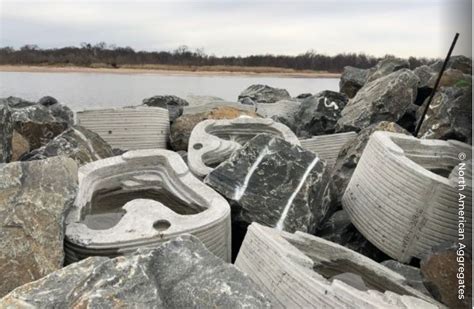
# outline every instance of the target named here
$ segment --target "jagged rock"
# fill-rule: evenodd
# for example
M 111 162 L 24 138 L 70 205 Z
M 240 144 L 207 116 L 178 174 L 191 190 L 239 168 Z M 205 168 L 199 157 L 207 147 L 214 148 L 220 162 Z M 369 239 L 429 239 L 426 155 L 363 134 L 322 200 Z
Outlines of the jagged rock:
M 128 150 L 166 148 L 167 145 L 170 127 L 168 110 L 164 108 L 145 106 L 141 106 L 94 110 L 86 110 L 77 113 L 78 124 L 96 133 L 114 148 Z
M 340 92 L 345 94 L 349 98 L 353 98 L 356 94 L 363 86 L 367 81 L 368 73 L 369 75 L 369 70 L 365 69 L 361 69 L 349 66 L 345 66 L 339 84 Z
M 170 138 L 171 147 L 176 151 L 182 150 L 187 151 L 188 149 L 189 138 L 194 127 L 200 122 L 209 119 L 233 119 L 244 115 L 254 117 L 258 117 L 255 112 L 239 108 L 227 106 L 218 106 L 213 108 L 209 111 L 192 114 L 185 114 L 175 120 L 171 127 Z
M 279 137 L 293 144 L 300 145 L 300 142 L 293 132 L 286 126 L 271 119 L 267 118 L 240 117 L 230 120 L 205 120 L 196 125 L 191 134 L 188 149 L 188 163 L 193 174 L 199 177 L 204 177 L 210 173 L 217 165 L 224 161 L 235 151 L 252 138 L 259 134 L 264 133 Z
M 390 121 L 397 122 L 405 113 L 407 108 L 414 102 L 417 95 L 418 77 L 411 71 L 407 69 L 402 69 L 368 83 L 361 88 L 354 98 L 351 99 L 341 113 L 341 118 L 337 121 L 336 132 L 354 131 L 358 131 L 374 123 L 381 121 Z
M 420 81 L 418 85 L 417 97 L 414 103 L 419 106 L 423 103 L 425 99 L 429 97 L 433 90 L 434 82 L 432 85 L 430 81 L 433 76 L 437 76 L 433 70 L 427 65 L 423 65 L 418 67 L 413 71 Z
M 447 67 L 448 68 L 459 70 L 466 74 L 468 74 L 472 75 L 472 59 L 462 55 L 457 55 L 455 56 L 451 56 L 448 62 Z M 431 65 L 430 67 L 437 73 L 441 70 L 444 60 L 439 60 Z
M 327 90 L 318 93 L 304 100 L 295 115 L 294 126 L 293 130 L 298 136 L 309 137 L 317 135 L 321 135 L 334 133 L 336 124 L 341 115 L 341 112 L 348 102 L 348 98 L 343 94 L 336 92 Z
M 397 71 L 403 69 L 409 69 L 410 67 L 409 60 L 389 57 L 378 62 L 376 66 L 370 69 L 370 71 L 367 77 L 367 81 L 368 83 Z
M 429 139 L 453 139 L 472 144 L 472 112 L 471 108 L 472 96 L 472 89 L 468 87 L 463 88 L 453 87 L 444 88 L 437 92 L 434 97 L 426 114 L 418 134 L 419 137 Z M 423 104 L 418 110 L 417 115 L 417 120 L 419 122 L 428 100 Z
M 0 163 L 10 162 L 12 157 L 12 140 L 14 132 L 14 124 L 12 119 L 11 110 L 7 103 L 0 100 L 0 159 Z
M 111 259 L 103 257 L 93 257 L 63 268 L 39 280 L 18 288 L 0 300 L 0 307 L 22 307 L 29 306 L 43 308 L 213 308 L 270 308 L 271 304 L 260 288 L 246 275 L 230 264 L 225 263 L 220 259 L 210 253 L 197 238 L 190 236 L 182 236 L 153 249 L 141 249 L 128 256 Z
M 300 142 L 302 147 L 315 153 L 319 155 L 320 158 L 325 160 L 328 167 L 332 168 L 334 165 L 341 149 L 347 142 L 354 140 L 357 135 L 355 132 L 346 132 L 342 133 L 333 134 L 325 135 L 321 135 L 306 139 L 301 139 Z
M 298 230 L 312 232 L 320 222 L 324 214 L 321 208 L 322 193 L 327 181 L 326 163 L 313 153 L 277 137 L 266 134 L 261 134 L 248 141 L 243 147 L 232 154 L 229 159 L 223 162 L 206 177 L 205 182 L 229 200 L 232 208 L 234 221 L 249 224 L 255 221 L 281 230 L 294 231 Z
M 462 214 L 458 214 L 460 193 L 464 196 L 462 202 L 469 206 L 472 200 L 471 174 L 472 164 L 462 165 L 458 154 L 465 153 L 465 159 L 471 158 L 472 153 L 471 146 L 457 141 L 423 140 L 401 134 L 385 132 L 374 132 L 371 136 L 343 196 L 342 203 L 354 226 L 375 246 L 393 258 L 406 264 L 414 258 L 423 259 L 433 246 L 458 239 L 458 223 Z M 465 222 L 464 227 L 469 244 L 472 232 L 472 222 Z M 472 208 L 463 206 L 462 213 L 468 219 L 472 214 Z M 466 185 L 461 192 L 458 182 L 461 176 Z
M 154 96 L 143 100 L 143 104 L 147 106 L 158 107 L 168 109 L 169 113 L 170 122 L 173 122 L 177 118 L 182 115 L 183 111 L 183 106 L 188 106 L 189 104 L 187 101 L 173 95 L 157 95 L 159 96 Z
M 64 257 L 63 246 L 64 215 L 74 199 L 77 186 L 77 166 L 73 160 L 61 157 L 56 157 L 45 160 L 30 162 L 14 162 L 7 164 L 0 164 L 0 275 L 0 297 L 18 286 L 38 279 L 62 267 Z
M 241 249 L 235 263 L 238 268 L 247 273 L 250 277 L 263 291 L 277 308 L 417 308 L 437 308 L 442 305 L 433 299 L 408 286 L 404 277 L 379 264 L 344 247 L 314 236 L 300 232 L 292 234 L 263 226 L 253 222 L 249 228 Z M 336 277 L 349 272 L 357 276 L 369 290 L 361 289 L 360 282 L 345 282 Z
M 310 93 L 301 93 L 303 94 L 299 94 L 299 95 L 295 97 L 298 99 L 304 99 L 309 97 L 313 95 Z
M 73 125 L 74 123 L 74 114 L 70 108 L 66 106 L 59 103 L 58 100 L 53 97 L 49 96 L 46 96 L 41 98 L 38 102 L 38 104 L 48 107 L 53 115 L 54 116 L 58 118 L 60 118 L 66 121 L 69 125 Z
M 191 106 L 195 106 L 208 104 L 213 102 L 224 101 L 222 98 L 214 96 L 194 95 L 189 95 L 185 97 L 185 99 L 190 105 Z
M 443 74 L 438 85 L 439 89 L 443 87 L 449 87 L 456 86 L 465 84 L 470 87 L 472 83 L 472 76 L 464 74 L 461 71 L 453 69 L 446 69 Z M 438 74 L 433 74 L 433 75 L 428 82 L 428 86 L 432 89 L 434 88 L 436 81 L 438 77 Z
M 372 125 L 360 131 L 355 139 L 347 143 L 341 148 L 331 173 L 329 183 L 325 193 L 324 208 L 328 209 L 329 215 L 342 207 L 341 200 L 354 171 L 366 146 L 371 134 L 376 131 L 384 131 L 402 133 L 409 135 L 410 133 L 395 123 L 383 121 Z
M 301 104 L 300 102 L 291 100 L 281 100 L 274 103 L 258 103 L 257 108 L 257 113 L 264 117 L 271 118 L 274 120 L 284 124 L 291 128 L 295 128 L 295 116 L 298 111 Z
M 252 98 L 246 97 L 240 100 L 240 104 L 255 106 L 258 104 L 251 99 Z
M 469 248 L 462 248 L 455 244 L 450 245 L 444 244 L 440 246 L 433 248 L 433 251 L 421 261 L 421 272 L 424 284 L 434 298 L 445 304 L 450 308 L 469 308 L 472 303 L 472 262 L 471 257 L 465 250 Z M 464 245 L 470 246 L 471 242 L 464 243 Z
M 282 100 L 290 100 L 291 98 L 290 94 L 284 89 L 274 88 L 267 85 L 256 84 L 250 86 L 240 93 L 238 97 L 239 101 L 247 97 L 258 103 L 273 103 Z
M 48 96 L 44 96 L 37 102 L 40 104 L 46 106 L 50 106 L 58 103 L 57 99 L 53 98 L 55 97 Z
M 21 159 L 24 161 L 40 160 L 59 155 L 69 157 L 76 161 L 79 166 L 93 161 L 113 156 L 115 155 L 111 147 L 97 134 L 80 126 L 73 126 L 56 137 L 47 144 L 25 155 Z
M 430 292 L 426 288 L 424 285 L 422 276 L 419 268 L 404 264 L 394 260 L 389 260 L 381 262 L 381 264 L 386 267 L 396 272 L 405 277 L 408 285 L 416 289 L 426 295 L 431 296 Z
M 346 212 L 343 209 L 336 212 L 327 220 L 321 225 L 315 235 L 330 241 L 341 245 L 365 256 L 375 261 L 381 262 L 391 258 L 388 256 L 373 245 L 355 228 Z
M 131 252 L 142 247 L 154 247 L 177 236 L 187 233 L 197 236 L 207 247 L 212 252 L 224 260 L 231 261 L 230 207 L 226 200 L 191 174 L 188 168 L 178 154 L 167 150 L 154 149 L 148 150 L 127 151 L 124 155 L 96 161 L 83 166 L 79 170 L 79 190 L 74 204 L 67 217 L 65 248 L 67 262 L 73 262 L 90 256 L 99 255 L 113 257 Z

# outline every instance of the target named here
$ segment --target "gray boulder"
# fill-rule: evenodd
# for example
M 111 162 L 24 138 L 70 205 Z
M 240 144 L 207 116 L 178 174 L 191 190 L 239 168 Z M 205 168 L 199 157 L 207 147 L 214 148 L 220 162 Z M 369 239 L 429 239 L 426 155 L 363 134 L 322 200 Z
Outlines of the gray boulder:
M 187 106 L 190 104 L 185 100 L 173 95 L 157 95 L 159 96 L 154 96 L 143 100 L 143 104 L 148 106 L 159 107 L 168 109 L 169 113 L 170 122 L 173 122 L 177 118 L 182 115 L 183 111 L 183 106 Z
M 339 84 L 340 92 L 345 94 L 349 98 L 353 98 L 356 94 L 363 86 L 367 82 L 367 78 L 370 72 L 370 71 L 366 69 L 362 69 L 349 66 L 345 66 Z
M 240 93 L 238 97 L 239 102 L 245 98 L 249 98 L 258 103 L 271 103 L 276 102 L 282 100 L 290 100 L 291 98 L 289 93 L 284 89 L 274 88 L 267 85 L 256 84 L 250 86 Z
M 40 160 L 59 155 L 66 156 L 75 160 L 78 165 L 82 165 L 93 161 L 113 156 L 115 155 L 110 145 L 97 134 L 81 126 L 73 126 L 56 137 L 45 145 L 27 154 L 22 156 L 21 160 L 24 161 Z
M 472 88 L 468 87 L 450 87 L 443 88 L 435 94 L 420 129 L 418 136 L 422 138 L 433 139 L 455 139 L 467 143 L 472 144 L 472 112 L 471 108 L 472 96 Z M 422 106 L 418 109 L 417 116 L 419 122 L 428 100 L 426 100 Z
M 370 82 L 385 76 L 402 69 L 409 69 L 410 67 L 409 62 L 405 59 L 401 59 L 392 57 L 388 57 L 383 59 L 377 63 L 376 67 L 371 68 L 367 78 L 367 82 Z
M 346 107 L 342 110 L 341 117 L 338 121 L 336 127 L 336 132 L 358 131 L 380 121 L 391 121 L 396 122 L 405 114 L 406 110 L 415 100 L 417 93 L 417 88 L 419 81 L 418 77 L 411 71 L 407 69 L 402 69 L 368 83 L 361 88 L 354 98 L 350 99 Z
M 22 307 L 28 305 L 41 308 L 78 308 L 82 307 L 95 308 L 270 308 L 271 304 L 258 287 L 249 277 L 230 264 L 224 262 L 209 252 L 197 238 L 190 236 L 181 236 L 154 249 L 141 249 L 130 255 L 110 259 L 103 257 L 93 257 L 68 266 L 49 275 L 42 279 L 16 289 L 0 301 L 0 307 Z
M 424 285 L 422 276 L 419 268 L 404 264 L 399 262 L 395 260 L 388 260 L 381 263 L 381 264 L 386 267 L 398 273 L 406 278 L 406 283 L 410 286 L 416 289 L 426 295 L 431 296 L 431 295 Z
M 290 124 L 290 128 L 300 137 L 308 137 L 334 133 L 337 121 L 341 116 L 341 112 L 345 107 L 348 101 L 347 95 L 336 92 L 327 90 L 318 93 L 304 100 L 300 105 L 298 110 L 295 114 L 293 124 Z
M 60 103 L 58 101 L 58 100 L 53 97 L 49 96 L 44 96 L 46 97 L 42 97 L 39 101 L 38 99 L 38 104 L 40 104 L 45 106 L 49 106 Z
M 12 155 L 12 150 L 13 126 L 14 126 L 11 113 L 11 110 L 8 104 L 0 101 L 0 159 L 0 163 L 10 162 Z
M 305 99 L 313 95 L 310 93 L 301 93 L 303 94 L 298 94 L 300 95 L 296 96 L 296 99 Z
M 419 106 L 423 103 L 426 98 L 430 95 L 433 89 L 434 84 L 431 83 L 432 78 L 437 76 L 436 72 L 434 72 L 432 68 L 426 65 L 422 65 L 414 69 L 413 71 L 420 81 L 418 85 L 417 97 L 414 103 Z
M 462 55 L 458 55 L 454 56 L 451 56 L 449 62 L 448 60 L 447 68 L 459 70 L 466 74 L 472 75 L 472 59 Z M 437 73 L 441 70 L 444 60 L 438 60 L 430 66 L 433 70 Z
M 9 292 L 16 287 L 40 278 L 62 267 L 64 256 L 63 248 L 64 228 L 64 216 L 75 197 L 77 186 L 77 165 L 72 159 L 61 157 L 56 157 L 45 160 L 30 162 L 16 162 L 0 165 L 0 237 L 1 241 L 0 250 L 0 277 L 6 280 L 0 280 L 0 297 Z
M 321 207 L 323 191 L 327 181 L 326 163 L 315 154 L 300 147 L 289 143 L 282 139 L 266 134 L 260 134 L 249 141 L 240 149 L 234 152 L 231 157 L 222 163 L 205 178 L 205 182 L 229 200 L 231 205 L 234 222 L 243 226 L 256 222 L 279 229 L 293 232 L 296 231 L 313 232 L 325 215 Z

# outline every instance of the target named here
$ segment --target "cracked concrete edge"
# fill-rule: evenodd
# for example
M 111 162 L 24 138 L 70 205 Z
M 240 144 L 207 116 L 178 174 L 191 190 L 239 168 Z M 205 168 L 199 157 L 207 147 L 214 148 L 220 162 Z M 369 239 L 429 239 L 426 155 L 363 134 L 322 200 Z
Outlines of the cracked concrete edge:
M 428 254 L 431 248 L 444 242 L 454 241 L 458 240 L 458 197 L 457 178 L 453 170 L 459 163 L 458 154 L 464 152 L 470 159 L 472 154 L 471 146 L 457 141 L 427 140 L 390 132 L 375 132 L 371 136 L 344 194 L 342 204 L 356 227 L 370 242 L 393 258 L 405 263 L 410 261 L 413 257 L 422 258 Z M 472 205 L 472 189 L 470 180 L 462 193 L 466 195 L 465 204 Z M 472 234 L 472 223 L 468 221 L 465 225 L 467 237 Z M 469 207 L 464 207 L 465 216 L 470 218 L 473 210 Z M 446 170 L 445 175 L 434 172 L 441 169 Z M 472 162 L 465 161 L 470 167 Z M 473 177 L 467 174 L 468 179 Z
M 406 285 L 404 277 L 381 265 L 349 249 L 315 236 L 300 232 L 293 233 L 283 232 L 253 222 L 249 227 L 243 243 L 235 262 L 236 266 L 251 277 L 271 299 L 276 308 L 445 308 L 441 304 Z M 333 270 L 341 260 L 347 264 L 348 270 L 359 275 L 368 283 L 377 283 L 381 290 L 377 290 L 371 285 L 369 290 L 361 291 L 339 280 L 330 281 L 323 276 L 324 269 Z
M 318 154 L 322 159 L 325 159 L 329 167 L 333 167 L 336 162 L 339 153 L 341 149 L 347 142 L 352 141 L 357 137 L 357 133 L 352 131 L 348 132 L 332 134 L 315 136 L 307 139 L 300 139 L 301 146 L 307 150 L 311 151 Z

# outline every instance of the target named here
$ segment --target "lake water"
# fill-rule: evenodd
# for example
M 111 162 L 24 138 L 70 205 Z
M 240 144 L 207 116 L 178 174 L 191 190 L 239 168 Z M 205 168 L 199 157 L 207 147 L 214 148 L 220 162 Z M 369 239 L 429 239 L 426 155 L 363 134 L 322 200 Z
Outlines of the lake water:
M 143 99 L 152 96 L 170 94 L 184 98 L 189 95 L 203 95 L 216 96 L 231 101 L 236 101 L 240 92 L 252 84 L 266 84 L 270 86 L 288 90 L 291 96 L 296 96 L 302 93 L 316 93 L 323 90 L 338 90 L 339 78 L 295 78 L 291 77 L 239 76 L 180 75 L 149 73 L 151 74 L 73 73 L 0 72 L 0 97 L 15 96 L 34 101 L 46 95 L 52 96 L 76 111 L 86 109 L 126 106 L 141 104 Z

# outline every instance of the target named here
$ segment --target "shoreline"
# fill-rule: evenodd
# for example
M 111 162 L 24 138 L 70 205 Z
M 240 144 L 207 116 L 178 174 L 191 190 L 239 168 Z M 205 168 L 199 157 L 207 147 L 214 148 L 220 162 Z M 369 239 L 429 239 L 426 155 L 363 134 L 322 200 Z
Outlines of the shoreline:
M 206 76 L 248 76 L 279 77 L 306 78 L 340 78 L 341 74 L 337 73 L 306 71 L 296 71 L 287 69 L 250 67 L 242 67 L 240 71 L 238 67 L 231 67 L 227 68 L 223 67 L 206 67 L 198 68 L 194 67 L 168 66 L 144 67 L 126 67 L 116 68 L 94 67 L 62 66 L 43 66 L 21 65 L 0 65 L 0 72 L 17 72 L 40 73 L 96 73 L 119 74 L 148 74 L 171 75 Z

